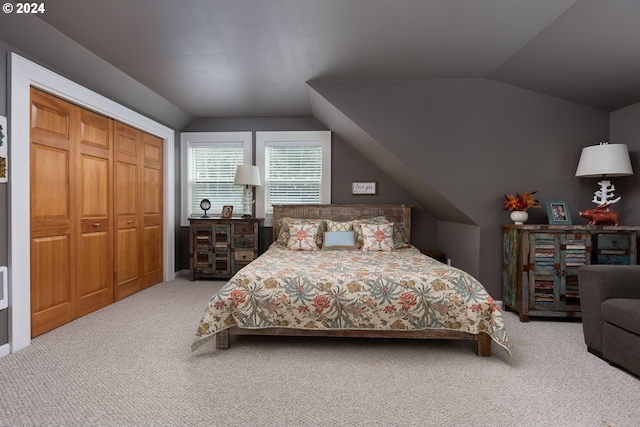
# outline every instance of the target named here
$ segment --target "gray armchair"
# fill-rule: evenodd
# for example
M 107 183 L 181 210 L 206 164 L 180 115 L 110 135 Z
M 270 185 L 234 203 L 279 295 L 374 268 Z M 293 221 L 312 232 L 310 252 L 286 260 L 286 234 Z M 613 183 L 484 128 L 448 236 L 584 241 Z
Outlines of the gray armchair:
M 640 375 L 640 266 L 602 265 L 585 265 L 578 270 L 580 297 L 584 336 L 585 342 L 590 352 L 616 365 L 623 367 L 636 375 Z

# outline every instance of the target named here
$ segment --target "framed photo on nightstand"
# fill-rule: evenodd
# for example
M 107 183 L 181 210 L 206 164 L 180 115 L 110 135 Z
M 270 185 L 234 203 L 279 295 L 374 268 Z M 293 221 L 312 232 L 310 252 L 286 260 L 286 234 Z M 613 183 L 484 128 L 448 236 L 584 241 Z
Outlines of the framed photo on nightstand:
M 221 214 L 221 218 L 225 219 L 229 219 L 232 218 L 233 210 L 234 207 L 231 205 L 224 205 Z

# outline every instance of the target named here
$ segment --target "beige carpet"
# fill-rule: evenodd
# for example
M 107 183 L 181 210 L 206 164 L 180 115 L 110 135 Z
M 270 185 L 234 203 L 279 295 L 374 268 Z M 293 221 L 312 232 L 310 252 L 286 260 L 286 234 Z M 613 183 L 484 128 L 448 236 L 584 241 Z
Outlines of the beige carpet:
M 0 426 L 418 426 L 640 426 L 640 380 L 586 352 L 580 322 L 536 321 L 521 324 L 513 313 L 504 313 L 514 357 L 495 346 L 493 358 L 481 358 L 474 355 L 471 342 L 237 337 L 230 350 L 213 352 L 209 342 L 192 354 L 190 344 L 205 304 L 221 283 L 180 279 L 156 286 L 34 339 L 31 346 L 0 360 Z

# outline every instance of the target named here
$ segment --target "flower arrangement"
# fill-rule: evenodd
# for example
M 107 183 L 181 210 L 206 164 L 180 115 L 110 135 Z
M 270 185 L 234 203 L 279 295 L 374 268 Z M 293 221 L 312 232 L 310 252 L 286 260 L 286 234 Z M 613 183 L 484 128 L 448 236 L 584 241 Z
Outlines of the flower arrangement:
M 518 193 L 514 195 L 509 194 L 505 195 L 505 205 L 504 210 L 515 211 L 526 211 L 530 208 L 540 208 L 539 201 L 534 199 L 533 196 L 537 191 Z

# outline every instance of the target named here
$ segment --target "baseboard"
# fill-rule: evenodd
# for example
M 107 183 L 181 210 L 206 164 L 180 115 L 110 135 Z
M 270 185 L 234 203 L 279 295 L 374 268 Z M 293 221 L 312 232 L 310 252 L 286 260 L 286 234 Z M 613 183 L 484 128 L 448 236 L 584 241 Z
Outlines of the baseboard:
M 188 269 L 184 269 L 174 272 L 174 276 L 173 279 L 176 279 L 182 276 L 189 276 L 190 274 L 190 270 Z
M 1 346 L 0 347 L 0 358 L 1 358 L 10 354 L 10 346 L 8 343 Z

